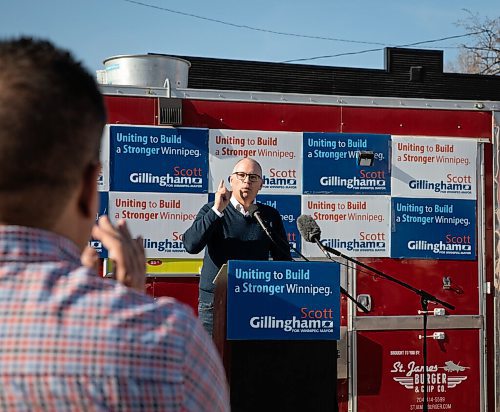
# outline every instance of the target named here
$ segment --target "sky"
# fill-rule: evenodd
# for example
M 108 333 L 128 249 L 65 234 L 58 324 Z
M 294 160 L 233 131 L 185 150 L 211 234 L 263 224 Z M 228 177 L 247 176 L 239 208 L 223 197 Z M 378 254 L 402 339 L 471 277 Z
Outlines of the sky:
M 275 62 L 295 61 L 299 63 L 343 67 L 384 68 L 384 47 L 395 46 L 465 34 L 465 30 L 455 24 L 468 17 L 465 8 L 481 16 L 496 17 L 500 15 L 500 2 L 496 0 L 381 0 L 377 1 L 361 0 L 254 0 L 250 1 L 202 0 L 0 0 L 0 38 L 27 35 L 45 38 L 71 51 L 91 71 L 105 68 L 102 61 L 111 56 L 152 53 Z M 436 48 L 444 50 L 445 66 L 456 59 L 458 45 L 472 41 L 466 37 L 413 46 L 419 48 Z M 315 58 L 321 56 L 330 56 L 345 53 L 357 53 L 329 58 Z M 382 49 L 377 51 L 358 53 L 370 49 Z

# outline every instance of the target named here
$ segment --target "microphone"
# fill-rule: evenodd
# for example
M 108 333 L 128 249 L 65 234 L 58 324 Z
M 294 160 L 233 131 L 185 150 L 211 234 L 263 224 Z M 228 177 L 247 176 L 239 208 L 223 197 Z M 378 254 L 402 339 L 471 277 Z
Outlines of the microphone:
M 260 212 L 258 207 L 256 204 L 252 203 L 248 208 L 248 212 L 250 216 L 255 218 L 268 237 L 270 238 L 273 243 L 275 243 L 273 238 L 269 230 L 260 216 Z
M 309 215 L 300 215 L 297 219 L 297 226 L 304 240 L 308 242 L 313 242 L 314 244 L 315 239 L 319 239 L 321 235 L 321 230 L 318 225 L 316 221 Z
M 297 226 L 300 233 L 303 239 L 308 242 L 312 243 L 316 243 L 324 254 L 330 259 L 330 256 L 327 251 L 324 247 L 320 240 L 321 236 L 321 230 L 316 221 L 309 215 L 300 215 L 297 220 Z
M 302 237 L 305 241 L 312 243 L 316 243 L 328 259 L 333 260 L 326 249 L 325 249 L 320 240 L 321 234 L 321 230 L 317 223 L 311 216 L 307 215 L 300 215 L 297 220 L 297 226 Z M 355 300 L 341 285 L 339 290 L 346 296 L 358 307 L 365 313 L 369 312 L 367 308 L 363 305 Z
M 289 253 L 290 248 L 297 252 L 305 260 L 307 260 L 298 250 L 290 245 L 287 240 L 282 238 L 282 236 L 276 236 L 282 245 L 280 246 L 275 240 L 267 226 L 262 219 L 260 215 L 259 207 L 255 204 L 251 204 L 247 210 L 250 216 L 255 218 L 268 237 L 277 248 L 282 252 L 284 252 L 286 246 L 286 253 Z M 294 261 L 293 257 L 290 258 Z

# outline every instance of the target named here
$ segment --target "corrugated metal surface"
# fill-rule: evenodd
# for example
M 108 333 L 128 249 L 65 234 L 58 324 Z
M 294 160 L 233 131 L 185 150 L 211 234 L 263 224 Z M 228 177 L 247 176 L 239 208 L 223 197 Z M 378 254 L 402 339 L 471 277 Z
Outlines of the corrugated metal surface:
M 449 73 L 443 73 L 443 51 L 409 49 L 387 48 L 385 59 L 385 69 L 365 69 L 262 62 L 179 56 L 191 62 L 188 87 L 196 89 L 236 90 L 308 94 L 399 97 L 470 100 L 500 100 L 500 76 L 486 76 Z M 420 81 L 410 81 L 410 70 L 412 66 L 422 66 L 422 77 Z

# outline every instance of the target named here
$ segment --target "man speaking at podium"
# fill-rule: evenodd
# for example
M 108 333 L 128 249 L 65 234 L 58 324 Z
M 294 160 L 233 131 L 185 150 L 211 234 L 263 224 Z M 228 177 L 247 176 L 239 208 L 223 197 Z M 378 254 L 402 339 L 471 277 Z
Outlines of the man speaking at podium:
M 199 317 L 207 331 L 212 335 L 213 325 L 213 305 L 215 285 L 213 281 L 220 268 L 229 260 L 268 260 L 270 256 L 275 260 L 291 260 L 290 248 L 286 246 L 286 233 L 279 212 L 275 209 L 269 206 L 255 202 L 255 198 L 263 185 L 262 168 L 258 162 L 250 158 L 243 158 L 236 163 L 229 178 L 231 192 L 227 189 L 223 180 L 219 183 L 214 202 L 210 202 L 202 207 L 192 225 L 183 235 L 184 246 L 188 253 L 197 254 L 206 247 L 201 274 L 199 288 Z M 268 234 L 261 228 L 259 223 L 254 217 L 261 219 L 268 230 Z

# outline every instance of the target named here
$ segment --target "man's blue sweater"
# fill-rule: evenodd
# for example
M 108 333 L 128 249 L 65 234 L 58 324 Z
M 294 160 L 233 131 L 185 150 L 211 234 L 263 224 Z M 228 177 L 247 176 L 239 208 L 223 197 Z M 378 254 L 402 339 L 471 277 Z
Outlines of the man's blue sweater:
M 258 203 L 260 215 L 270 230 L 279 248 L 269 239 L 254 218 L 242 215 L 230 202 L 224 210 L 223 216 L 219 217 L 212 209 L 215 202 L 211 202 L 202 207 L 192 225 L 183 235 L 184 248 L 190 253 L 198 253 L 206 247 L 200 281 L 200 291 L 213 293 L 215 286 L 212 282 L 220 268 L 229 260 L 268 260 L 270 256 L 275 260 L 291 260 L 290 250 L 287 246 L 286 233 L 279 212 L 270 206 Z

